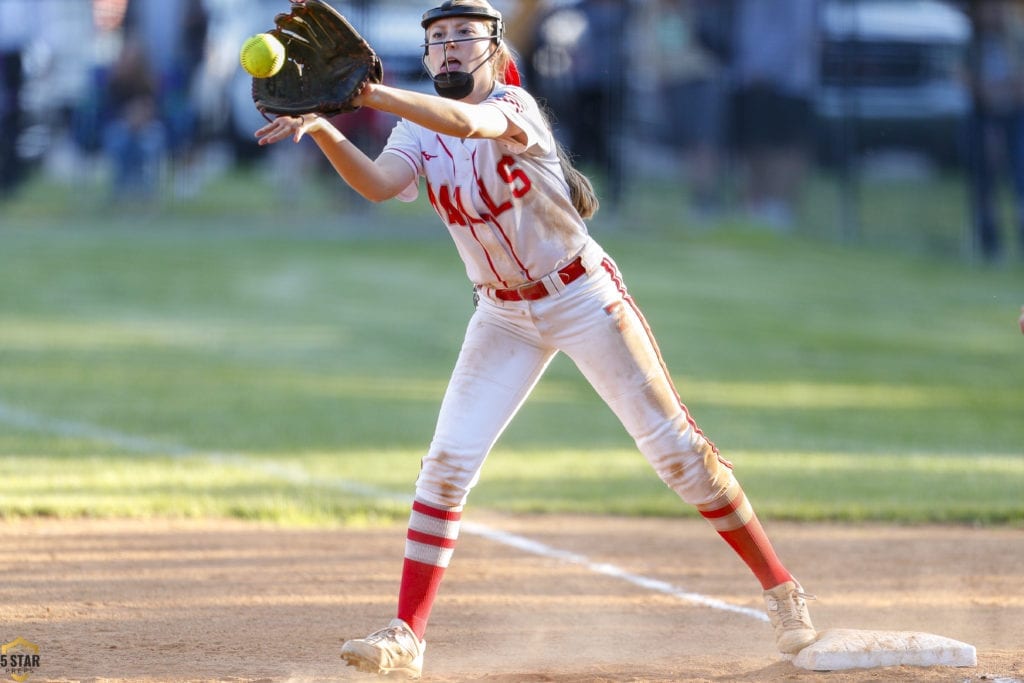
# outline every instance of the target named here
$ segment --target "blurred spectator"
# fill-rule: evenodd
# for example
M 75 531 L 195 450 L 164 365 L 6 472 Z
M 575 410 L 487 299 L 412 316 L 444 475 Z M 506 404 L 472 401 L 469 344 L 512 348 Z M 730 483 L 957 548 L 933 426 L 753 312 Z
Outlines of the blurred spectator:
M 537 24 L 542 15 L 545 8 L 545 0 L 519 0 L 514 5 L 511 13 L 506 12 L 505 16 L 506 30 L 506 36 L 516 54 L 522 57 L 527 57 L 533 53 L 535 46 Z M 525 63 L 519 65 L 522 73 L 527 73 L 529 69 L 528 58 Z
M 584 0 L 575 6 L 585 18 L 585 28 L 571 56 L 575 98 L 567 117 L 571 132 L 570 150 L 583 164 L 596 166 L 607 185 L 602 197 L 612 208 L 620 202 L 623 192 L 621 143 L 625 94 L 624 79 L 626 67 L 625 32 L 628 16 L 628 5 L 620 0 Z
M 123 27 L 128 0 L 92 0 L 92 37 L 90 50 L 93 58 L 85 70 L 86 86 L 71 109 L 69 127 L 72 139 L 81 151 L 91 154 L 102 150 L 104 128 L 110 116 L 106 108 L 108 104 L 108 86 L 111 64 L 119 53 L 122 43 Z
M 1019 10 L 1004 0 L 970 3 L 975 38 L 972 44 L 970 78 L 973 104 L 970 131 L 970 146 L 974 211 L 973 220 L 978 249 L 986 260 L 993 261 L 1003 257 L 1004 239 L 1000 228 L 998 194 L 1000 169 L 1006 167 L 1014 197 L 1017 228 L 1021 249 L 1024 250 L 1024 37 Z
M 113 166 L 112 190 L 114 199 L 126 199 L 136 196 L 151 198 L 157 187 L 160 167 L 167 147 L 165 128 L 160 118 L 158 106 L 159 86 L 140 38 L 129 33 L 119 56 L 111 68 L 107 85 L 106 111 L 109 117 L 103 124 L 103 148 Z
M 197 138 L 197 114 L 192 101 L 192 90 L 197 71 L 204 60 L 209 19 L 203 0 L 129 0 L 125 22 L 127 30 L 135 33 L 140 39 L 158 86 L 157 94 L 160 116 L 168 133 L 169 152 L 177 155 L 187 153 Z
M 0 198 L 12 193 L 24 176 L 24 167 L 17 148 L 18 139 L 22 129 L 22 118 L 23 110 L 21 96 L 24 82 L 23 59 L 30 38 L 35 4 L 27 0 L 0 0 Z
M 93 26 L 100 31 L 105 32 L 111 32 L 120 30 L 123 25 L 128 3 L 129 0 L 92 0 L 92 8 Z
M 720 0 L 656 0 L 640 5 L 638 44 L 639 60 L 655 79 L 656 90 L 661 96 L 666 143 L 681 151 L 694 218 L 702 222 L 714 218 L 720 212 L 722 200 L 722 160 L 726 131 L 727 91 L 725 79 L 726 36 L 731 28 L 727 14 L 728 5 Z
M 752 219 L 780 229 L 790 229 L 794 224 L 797 205 L 811 155 L 813 136 L 813 97 L 819 74 L 818 0 L 736 0 L 732 66 L 734 130 L 736 149 L 745 177 L 744 199 Z

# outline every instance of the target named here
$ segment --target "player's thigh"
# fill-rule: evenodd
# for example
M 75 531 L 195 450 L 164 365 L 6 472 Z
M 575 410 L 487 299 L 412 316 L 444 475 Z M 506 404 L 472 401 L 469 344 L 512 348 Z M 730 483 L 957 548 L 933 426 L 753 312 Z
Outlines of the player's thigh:
M 643 315 L 621 286 L 621 280 L 600 274 L 588 285 L 595 289 L 590 294 L 598 305 L 582 305 L 577 323 L 577 333 L 566 339 L 561 347 L 635 438 L 680 415 L 683 410 L 654 338 Z
M 573 360 L 621 422 L 661 479 L 685 501 L 694 504 L 702 504 L 718 498 L 730 481 L 728 468 L 686 410 L 677 393 L 653 336 L 642 314 L 629 297 L 623 296 L 598 309 L 601 315 L 591 311 L 585 340 L 566 345 L 563 349 Z
M 529 394 L 552 359 L 555 351 L 539 342 L 529 331 L 529 325 L 518 326 L 515 312 L 501 311 L 496 314 L 478 311 L 471 321 L 442 403 L 433 441 L 424 460 L 418 487 L 449 498 L 464 498 L 475 483 L 482 464 L 493 445 Z M 481 302 L 481 308 L 494 307 L 489 303 Z
M 452 442 L 471 443 L 478 449 L 481 438 L 485 445 L 498 432 L 517 410 L 538 380 L 554 354 L 554 350 L 546 347 L 526 331 L 507 324 L 507 320 L 478 312 L 471 320 L 441 407 L 442 427 L 449 427 Z M 476 432 L 476 439 L 471 439 L 465 435 L 470 432 Z

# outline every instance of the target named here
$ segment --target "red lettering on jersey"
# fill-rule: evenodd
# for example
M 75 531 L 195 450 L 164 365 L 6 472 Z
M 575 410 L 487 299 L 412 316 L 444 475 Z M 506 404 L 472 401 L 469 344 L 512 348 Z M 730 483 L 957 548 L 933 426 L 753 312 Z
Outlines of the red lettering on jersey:
M 432 188 L 428 182 L 428 195 L 430 202 L 440 217 L 450 225 L 458 225 L 467 226 L 467 219 L 453 201 L 450 193 L 450 189 L 448 185 L 441 185 L 439 194 L 435 194 Z M 461 204 L 458 187 L 456 189 L 456 201 Z
M 500 176 L 507 184 L 512 186 L 512 194 L 517 198 L 521 198 L 527 194 L 533 186 L 529 178 L 523 170 L 519 168 L 515 168 L 515 160 L 512 156 L 506 155 L 498 163 L 497 170 Z
M 437 198 L 432 185 L 428 181 L 426 184 L 429 202 L 434 209 L 437 214 L 444 220 Z
M 455 200 L 459 210 L 464 220 L 468 220 L 470 224 L 474 224 L 477 225 L 486 223 L 485 218 L 475 218 L 470 212 L 466 211 L 461 194 L 461 188 L 456 187 L 455 192 Z
M 512 205 L 511 201 L 507 201 L 499 205 L 497 205 L 487 189 L 485 184 L 481 178 L 477 178 L 477 182 L 481 198 L 490 212 L 491 216 L 496 217 L 511 209 Z
M 483 224 L 487 221 L 483 218 L 474 217 L 465 207 L 460 187 L 456 187 L 453 196 L 449 185 L 441 185 L 439 192 L 435 192 L 433 187 L 427 182 L 428 199 L 437 213 L 446 224 L 451 225 L 469 226 L 475 224 Z M 509 202 L 508 207 L 512 206 Z

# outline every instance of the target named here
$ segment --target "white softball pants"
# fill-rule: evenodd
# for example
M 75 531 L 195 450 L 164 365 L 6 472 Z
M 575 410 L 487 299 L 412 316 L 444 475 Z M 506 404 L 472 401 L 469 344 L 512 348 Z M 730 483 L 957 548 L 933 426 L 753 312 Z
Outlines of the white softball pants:
M 616 266 L 598 245 L 592 241 L 582 254 L 587 273 L 557 293 L 535 301 L 500 302 L 481 290 L 479 305 L 469 323 L 465 339 L 441 407 L 433 439 L 416 484 L 417 498 L 442 507 L 463 505 L 477 480 L 487 455 L 559 350 L 569 356 L 624 426 L 660 478 L 686 502 L 698 506 L 720 498 L 733 480 L 731 468 L 695 425 L 678 396 L 647 323 L 627 292 Z

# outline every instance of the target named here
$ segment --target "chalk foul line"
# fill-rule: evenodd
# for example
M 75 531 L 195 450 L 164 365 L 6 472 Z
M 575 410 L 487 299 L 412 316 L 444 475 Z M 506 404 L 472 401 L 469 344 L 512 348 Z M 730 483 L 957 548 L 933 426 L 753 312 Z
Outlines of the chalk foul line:
M 685 590 L 667 582 L 631 573 L 611 564 L 594 562 L 585 556 L 552 547 L 531 539 L 474 522 L 463 521 L 461 530 L 528 553 L 584 567 L 593 573 L 619 579 L 635 586 L 654 592 L 664 594 L 694 604 L 751 617 L 760 621 L 769 622 L 767 615 L 762 612 Z
M 168 455 L 174 457 L 199 457 L 216 464 L 244 465 L 297 485 L 325 487 L 339 492 L 397 502 L 411 504 L 411 498 L 351 481 L 314 475 L 297 464 L 268 461 L 240 453 L 198 450 L 186 446 L 128 434 L 89 423 L 62 419 L 31 412 L 0 402 L 0 422 L 19 429 L 101 442 L 135 453 Z M 733 604 L 681 588 L 668 582 L 632 573 L 611 564 L 595 562 L 583 555 L 556 548 L 526 537 L 482 524 L 466 520 L 461 525 L 461 531 L 534 555 L 583 567 L 592 573 L 618 579 L 639 588 L 673 597 L 684 602 L 745 616 L 767 623 L 770 619 L 761 611 Z

